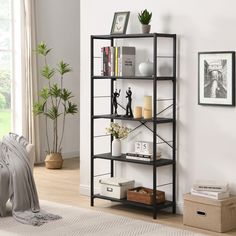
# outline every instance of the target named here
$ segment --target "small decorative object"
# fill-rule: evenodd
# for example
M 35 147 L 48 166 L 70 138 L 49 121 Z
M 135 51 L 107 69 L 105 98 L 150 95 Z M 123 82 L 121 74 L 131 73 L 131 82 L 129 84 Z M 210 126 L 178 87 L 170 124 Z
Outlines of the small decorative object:
M 128 117 L 133 118 L 133 114 L 131 105 L 132 101 L 132 92 L 130 87 L 128 87 L 128 90 L 126 92 L 126 98 L 128 98 L 128 102 L 126 108 L 126 115 L 124 116 Z
M 152 96 L 144 96 L 144 106 L 143 113 L 144 119 L 148 119 L 152 118 Z
M 203 105 L 214 105 L 235 106 L 235 51 L 222 51 L 220 52 L 199 52 L 198 55 L 198 75 L 199 79 L 198 83 L 198 104 Z
M 114 107 L 114 112 L 115 116 L 118 116 L 117 111 L 118 106 L 117 99 L 120 95 L 121 90 L 120 88 L 118 93 L 116 88 L 114 94 L 113 92 L 112 103 Z
M 62 61 L 58 63 L 58 68 L 55 69 L 50 67 L 47 63 L 47 56 L 51 49 L 48 49 L 45 43 L 41 42 L 37 47 L 36 51 L 38 55 L 42 56 L 44 58 L 45 64 L 40 74 L 48 81 L 48 86 L 43 88 L 39 93 L 40 100 L 34 104 L 34 115 L 44 115 L 45 119 L 46 137 L 47 148 L 46 153 L 47 155 L 45 160 L 46 168 L 53 169 L 58 169 L 62 168 L 63 161 L 61 153 L 62 148 L 62 144 L 64 133 L 65 123 L 65 119 L 68 114 L 76 114 L 78 110 L 76 105 L 70 100 L 74 97 L 71 92 L 65 88 L 63 86 L 64 75 L 71 71 L 71 67 L 66 63 Z M 59 72 L 60 81 L 57 84 L 54 77 L 56 72 Z M 52 132 L 49 128 L 49 121 L 53 127 Z M 61 126 L 57 125 L 61 121 Z M 51 135 L 52 140 L 50 140 L 50 135 Z
M 136 106 L 134 110 L 134 118 L 138 118 L 136 119 L 141 118 L 142 118 L 142 107 L 140 106 Z
M 116 12 L 114 15 L 111 31 L 110 35 L 111 34 L 125 34 L 126 32 L 127 27 L 129 18 L 130 12 Z
M 107 133 L 112 135 L 114 138 L 114 140 L 112 142 L 112 156 L 121 156 L 121 144 L 120 139 L 126 138 L 131 130 L 132 129 L 126 128 L 128 127 L 121 126 L 117 123 L 111 122 L 110 127 L 106 128 Z
M 149 61 L 145 62 L 143 62 L 139 64 L 139 69 L 140 73 L 144 76 L 153 76 L 153 63 Z
M 147 155 L 152 155 L 153 153 L 153 142 L 143 141 L 136 141 L 135 144 L 135 153 Z M 159 157 L 161 156 L 161 151 L 159 147 L 157 147 L 156 152 L 156 156 Z
M 138 14 L 138 18 L 140 22 L 142 25 L 142 32 L 146 34 L 150 32 L 151 25 L 149 25 L 150 22 L 152 17 L 152 13 L 150 12 L 146 9 L 144 11 L 140 11 L 142 12 Z

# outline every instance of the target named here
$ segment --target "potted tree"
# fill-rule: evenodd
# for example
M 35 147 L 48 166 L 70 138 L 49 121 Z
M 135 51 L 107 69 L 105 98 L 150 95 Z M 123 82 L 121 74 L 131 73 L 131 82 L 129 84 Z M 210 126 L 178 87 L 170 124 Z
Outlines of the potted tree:
M 138 14 L 138 18 L 140 22 L 142 25 L 142 32 L 145 33 L 149 33 L 150 31 L 151 25 L 149 25 L 150 22 L 152 17 L 152 13 L 150 12 L 146 9 L 142 11 L 140 11 L 142 12 Z
M 57 66 L 57 68 L 51 68 L 47 63 L 47 57 L 51 49 L 48 49 L 46 44 L 42 41 L 37 47 L 36 51 L 38 55 L 42 56 L 44 59 L 44 65 L 41 71 L 42 77 L 47 81 L 47 85 L 39 91 L 39 101 L 34 104 L 34 108 L 33 110 L 35 115 L 42 115 L 45 117 L 46 133 L 46 141 L 47 145 L 46 156 L 45 162 L 46 168 L 53 169 L 58 169 L 62 168 L 63 161 L 61 152 L 62 148 L 62 143 L 64 134 L 65 126 L 65 120 L 67 115 L 72 114 L 76 114 L 78 110 L 77 105 L 72 102 L 71 100 L 73 97 L 72 93 L 67 89 L 63 86 L 64 75 L 68 73 L 72 70 L 69 64 L 65 63 L 64 61 L 60 61 Z M 51 122 L 52 127 L 52 131 L 49 136 L 49 126 Z M 56 81 L 56 71 L 59 75 L 58 83 Z M 61 120 L 60 124 L 63 125 L 58 126 L 59 120 Z

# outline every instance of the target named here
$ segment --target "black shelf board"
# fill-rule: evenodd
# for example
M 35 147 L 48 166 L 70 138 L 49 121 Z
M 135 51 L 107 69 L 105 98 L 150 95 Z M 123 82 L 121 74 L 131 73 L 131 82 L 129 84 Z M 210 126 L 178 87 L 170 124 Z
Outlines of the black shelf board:
M 154 165 L 154 161 L 143 161 L 139 160 L 127 159 L 125 154 L 120 155 L 122 156 L 115 157 L 110 154 L 112 153 L 105 153 L 101 154 L 98 154 L 93 156 L 93 158 L 95 158 L 109 160 L 117 161 L 122 162 L 126 162 L 138 164 L 147 165 Z M 174 164 L 174 161 L 171 159 L 167 159 L 161 158 L 156 160 L 156 167 L 167 166 L 165 165 L 170 165 Z
M 153 205 L 149 205 L 141 203 L 130 201 L 126 199 L 118 199 L 105 196 L 98 194 L 96 194 L 91 197 L 96 198 L 97 198 L 105 200 L 109 200 L 115 202 L 119 202 L 123 204 L 136 206 L 139 207 L 147 208 L 149 209 L 153 209 Z M 167 201 L 163 202 L 165 203 L 157 204 L 157 209 L 161 210 L 162 209 L 168 208 L 173 206 L 174 204 L 173 202 L 165 200 Z
M 165 123 L 172 123 L 173 121 L 173 119 L 171 118 L 156 118 L 156 122 L 154 119 L 154 118 L 149 119 L 139 118 L 133 118 L 122 116 L 118 116 L 107 114 L 103 114 L 105 115 L 95 115 L 91 117 L 94 119 L 106 119 L 123 120 L 131 121 L 148 122 Z
M 97 76 L 92 76 L 92 79 L 123 79 L 128 80 L 126 79 L 137 80 L 153 80 L 156 78 L 153 76 L 99 76 L 95 75 Z M 173 80 L 176 78 L 172 76 L 157 76 L 156 79 L 158 81 L 169 80 Z
M 148 34 L 122 34 L 106 35 L 91 35 L 91 38 L 96 39 L 111 39 L 128 38 L 153 38 L 154 36 L 159 37 L 173 38 L 176 37 L 176 34 L 159 33 L 150 33 Z

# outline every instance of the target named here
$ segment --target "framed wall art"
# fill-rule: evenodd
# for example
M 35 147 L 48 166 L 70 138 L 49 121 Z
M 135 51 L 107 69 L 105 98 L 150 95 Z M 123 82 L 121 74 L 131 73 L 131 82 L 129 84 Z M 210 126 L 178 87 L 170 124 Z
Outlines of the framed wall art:
M 199 52 L 198 55 L 198 104 L 203 105 L 214 105 L 231 106 L 235 106 L 235 51 L 220 51 L 218 52 Z
M 129 18 L 130 12 L 116 12 L 114 15 L 111 31 L 110 35 L 111 34 L 125 34 L 126 32 L 127 27 Z

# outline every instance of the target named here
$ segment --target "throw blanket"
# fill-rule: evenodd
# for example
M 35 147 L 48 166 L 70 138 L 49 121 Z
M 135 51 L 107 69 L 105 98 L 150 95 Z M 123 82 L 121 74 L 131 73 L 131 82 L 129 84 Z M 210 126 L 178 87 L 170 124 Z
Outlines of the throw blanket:
M 60 219 L 61 217 L 40 210 L 39 202 L 36 188 L 32 172 L 30 166 L 26 149 L 28 143 L 24 137 L 14 134 L 10 133 L 9 135 L 5 136 L 0 144 L 0 216 L 6 216 L 6 202 L 10 199 L 12 203 L 12 213 L 14 218 L 19 221 L 26 224 L 36 225 L 38 226 L 50 220 Z

